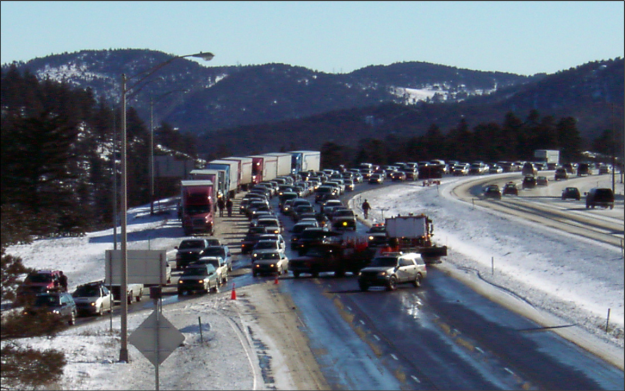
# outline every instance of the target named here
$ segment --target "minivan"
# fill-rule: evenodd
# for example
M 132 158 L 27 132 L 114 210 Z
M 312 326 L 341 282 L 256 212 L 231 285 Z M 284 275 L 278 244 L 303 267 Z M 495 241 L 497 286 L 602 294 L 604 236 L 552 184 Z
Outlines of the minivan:
M 611 188 L 592 188 L 586 195 L 586 208 L 594 208 L 597 206 L 613 209 L 614 205 L 614 194 Z

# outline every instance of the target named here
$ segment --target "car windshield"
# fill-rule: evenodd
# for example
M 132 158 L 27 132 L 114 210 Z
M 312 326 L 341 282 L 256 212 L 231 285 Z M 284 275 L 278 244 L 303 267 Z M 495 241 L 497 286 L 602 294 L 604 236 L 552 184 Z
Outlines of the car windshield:
M 382 233 L 386 232 L 385 227 L 386 226 L 372 226 L 369 231 L 371 233 Z
M 307 229 L 309 230 L 304 230 L 302 233 L 302 238 L 318 238 L 323 236 L 326 234 L 322 231 L 313 230 Z
M 179 249 L 201 248 L 205 247 L 205 242 L 200 240 L 196 240 L 192 241 L 184 241 L 180 244 Z
M 221 247 L 209 247 L 204 250 L 203 255 L 210 256 L 223 256 L 225 252 L 223 248 Z
M 187 206 L 186 209 L 187 214 L 192 215 L 202 214 L 211 212 L 210 211 L 210 206 L 208 203 L 207 205 L 203 205 Z
M 257 249 L 269 249 L 276 248 L 276 242 L 270 241 L 261 241 L 257 243 L 256 248 Z
M 389 267 L 396 266 L 397 264 L 397 258 L 393 257 L 377 257 L 372 260 L 369 266 L 376 267 Z
M 75 297 L 99 297 L 100 293 L 99 287 L 95 286 L 79 286 L 73 294 L 72 296 Z
M 338 211 L 334 212 L 334 216 L 354 216 L 354 215 L 353 211 L 349 210 L 336 210 Z
M 33 283 L 47 283 L 52 281 L 53 279 L 51 274 L 33 274 L 31 275 L 30 275 L 26 278 L 26 282 Z
M 206 272 L 207 268 L 194 267 L 190 267 L 186 269 L 185 269 L 182 275 L 185 276 L 202 276 L 207 274 Z
M 60 304 L 60 299 L 58 296 L 52 295 L 39 295 L 38 297 L 37 295 L 34 305 L 35 307 L 52 306 L 59 306 Z

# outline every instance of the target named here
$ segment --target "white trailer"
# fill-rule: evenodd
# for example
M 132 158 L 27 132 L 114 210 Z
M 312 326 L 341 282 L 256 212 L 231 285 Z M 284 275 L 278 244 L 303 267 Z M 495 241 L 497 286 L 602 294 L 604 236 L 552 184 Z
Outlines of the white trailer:
M 386 234 L 388 241 L 398 248 L 395 251 L 417 252 L 421 254 L 426 263 L 440 263 L 440 257 L 447 255 L 447 246 L 437 246 L 432 243 L 433 229 L 432 220 L 423 214 L 418 215 L 398 216 L 385 219 Z
M 301 171 L 305 172 L 312 171 L 320 171 L 320 151 L 291 151 L 289 152 L 292 156 L 292 170 L 296 173 Z
M 239 164 L 239 189 L 248 189 L 252 185 L 253 179 L 252 175 L 253 159 L 250 157 L 228 157 L 221 160 L 228 160 L 237 161 Z
M 559 164 L 559 150 L 535 150 L 534 156 L 538 161 L 547 163 L 549 165 L 553 165 L 553 168 Z
M 264 156 L 277 157 L 277 166 L 276 175 L 277 177 L 291 174 L 291 169 L 292 155 L 289 153 L 269 153 Z
M 238 162 L 230 160 L 213 160 L 208 162 L 206 168 L 209 169 L 221 169 L 226 167 L 226 174 L 228 178 L 226 179 L 227 189 L 228 198 L 234 197 L 239 187 L 239 166 Z

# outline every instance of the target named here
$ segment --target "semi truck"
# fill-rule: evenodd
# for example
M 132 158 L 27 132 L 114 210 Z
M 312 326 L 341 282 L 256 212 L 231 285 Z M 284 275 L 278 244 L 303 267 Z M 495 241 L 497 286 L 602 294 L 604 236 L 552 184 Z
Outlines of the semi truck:
M 239 165 L 238 171 L 239 175 L 239 191 L 244 190 L 248 190 L 253 183 L 252 179 L 252 175 L 253 159 L 250 157 L 228 157 L 221 160 L 228 160 L 237 161 Z
M 296 174 L 300 172 L 315 171 L 320 171 L 320 151 L 291 151 L 289 152 L 292 156 L 291 173 Z
M 226 185 L 226 189 L 225 198 L 234 198 L 236 194 L 239 187 L 238 162 L 230 160 L 213 160 L 208 162 L 205 168 L 208 169 L 223 169 L 226 173 L 226 177 L 225 181 Z
M 213 182 L 214 188 L 214 194 L 216 198 L 223 197 L 227 193 L 227 189 L 225 180 L 226 170 L 202 169 L 193 169 L 189 174 L 192 180 L 209 180 Z
M 386 236 L 390 247 L 394 250 L 408 252 L 415 252 L 420 253 L 426 263 L 440 263 L 440 257 L 447 255 L 447 247 L 434 245 L 432 241 L 433 231 L 433 224 L 431 219 L 424 214 L 416 215 L 398 216 L 385 219 Z
M 204 232 L 214 235 L 214 186 L 212 181 L 206 180 L 183 180 L 181 183 L 181 204 L 180 215 L 182 222 L 184 233 L 187 236 L 197 232 Z
M 289 153 L 269 153 L 263 155 L 268 156 L 275 157 L 277 158 L 276 171 L 276 175 L 277 177 L 289 175 L 291 174 L 292 155 Z
M 267 181 L 276 178 L 277 174 L 277 157 L 268 155 L 250 155 L 254 162 L 253 173 L 258 181 L 254 183 L 257 183 L 263 181 Z
M 558 166 L 559 162 L 559 150 L 546 150 L 543 149 L 539 150 L 534 150 L 534 157 L 537 161 L 547 163 L 548 169 L 554 169 Z

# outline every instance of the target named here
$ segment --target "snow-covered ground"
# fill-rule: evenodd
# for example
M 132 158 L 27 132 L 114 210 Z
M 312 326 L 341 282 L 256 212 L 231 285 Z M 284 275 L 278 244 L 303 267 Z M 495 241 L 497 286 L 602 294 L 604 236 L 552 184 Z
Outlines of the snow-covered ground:
M 449 247 L 451 255 L 443 262 L 453 264 L 458 270 L 471 271 L 490 284 L 511 292 L 540 309 L 546 310 L 623 350 L 624 298 L 623 260 L 620 249 L 538 226 L 453 199 L 449 193 L 461 178 L 446 178 L 439 188 L 419 186 L 418 182 L 370 192 L 365 195 L 374 208 L 390 215 L 426 212 L 435 222 L 435 239 Z M 239 300 L 231 300 L 228 291 L 164 306 L 163 314 L 186 336 L 184 346 L 176 349 L 160 368 L 160 384 L 163 389 L 260 389 L 264 388 L 293 389 L 295 383 L 288 372 L 274 369 L 268 386 L 263 359 L 255 354 L 252 346 L 261 346 L 274 360 L 280 356 L 269 336 L 255 323 L 249 307 Z M 33 338 L 21 342 L 40 347 L 61 349 L 67 353 L 69 360 L 61 387 L 67 389 L 147 389 L 154 387 L 154 368 L 131 344 L 130 349 L 131 363 L 119 364 L 119 318 L 113 318 L 113 333 L 109 332 L 109 317 L 97 321 L 69 328 L 54 339 Z M 63 269 L 69 277 L 71 291 L 80 283 L 101 279 L 104 275 L 104 251 L 112 248 L 112 229 L 93 233 L 81 238 L 62 238 L 39 240 L 32 244 L 9 247 L 7 253 L 21 257 L 27 267 Z M 171 249 L 181 240 L 172 233 L 175 213 L 149 216 L 149 206 L 129 211 L 129 249 Z M 128 329 L 131 334 L 150 313 L 150 308 L 129 315 Z M 236 289 L 240 295 L 253 295 L 255 285 Z M 604 333 L 608 308 L 611 312 L 609 333 Z M 623 184 L 617 184 L 617 193 L 623 194 Z M 496 273 L 490 274 L 493 260 Z

